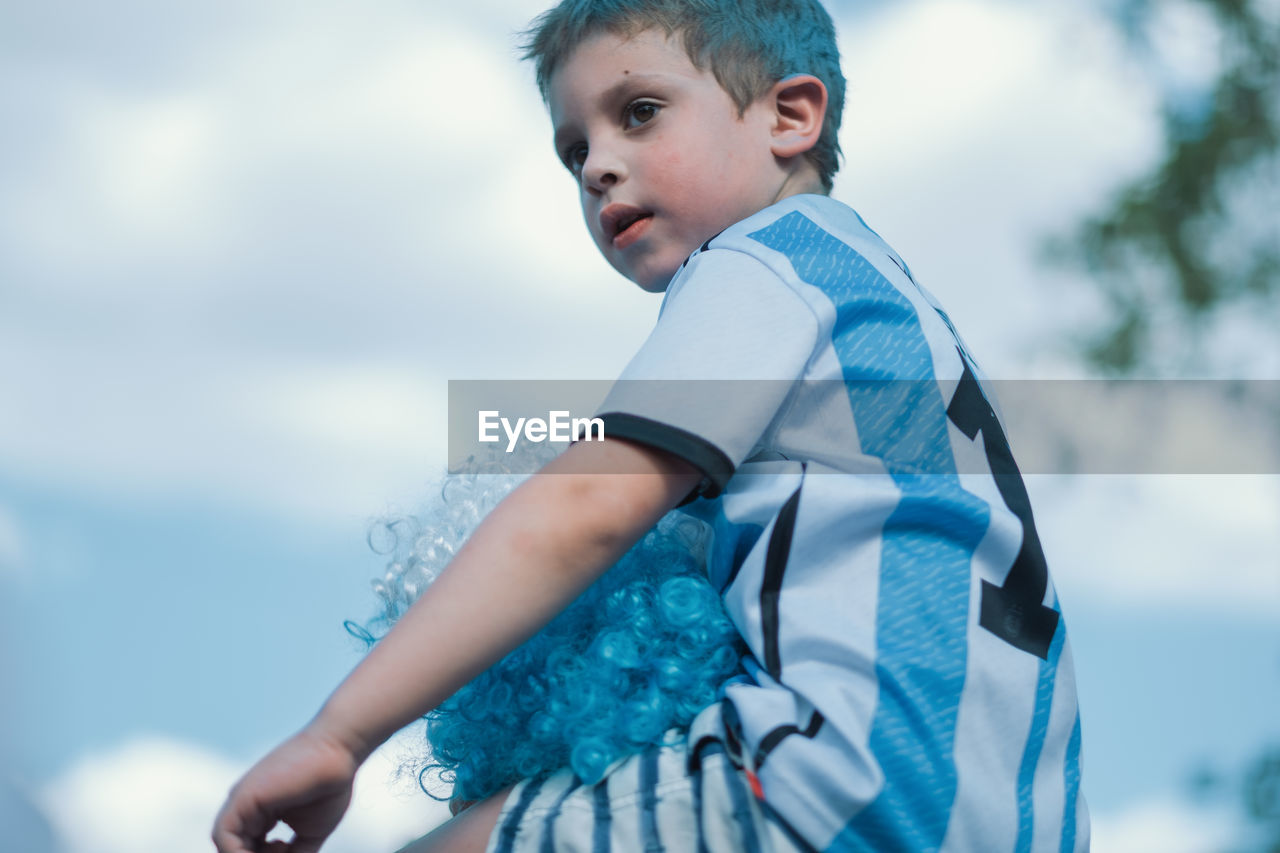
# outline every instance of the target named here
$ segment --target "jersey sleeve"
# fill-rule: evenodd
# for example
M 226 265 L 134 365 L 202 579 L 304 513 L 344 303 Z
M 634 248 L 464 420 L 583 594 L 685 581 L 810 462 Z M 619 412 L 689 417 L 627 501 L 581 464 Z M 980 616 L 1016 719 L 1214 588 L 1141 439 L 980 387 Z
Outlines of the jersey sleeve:
M 708 249 L 695 254 L 673 284 L 655 329 L 610 391 L 599 412 L 606 436 L 623 438 L 667 451 L 690 463 L 705 475 L 692 496 L 716 497 L 776 417 L 815 351 L 819 325 L 812 309 L 798 293 L 763 262 L 746 253 L 728 249 Z

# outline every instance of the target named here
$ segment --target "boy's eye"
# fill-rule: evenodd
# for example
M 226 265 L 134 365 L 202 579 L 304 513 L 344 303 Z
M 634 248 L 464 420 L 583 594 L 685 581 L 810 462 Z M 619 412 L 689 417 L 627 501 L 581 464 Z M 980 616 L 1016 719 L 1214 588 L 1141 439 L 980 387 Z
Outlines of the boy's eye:
M 660 109 L 659 105 L 651 101 L 639 100 L 628 104 L 624 111 L 624 124 L 629 129 L 639 127 L 655 118 Z
M 571 146 L 564 151 L 563 159 L 564 164 L 568 170 L 575 174 L 578 174 L 585 162 L 587 155 L 587 148 L 585 144 L 580 143 Z

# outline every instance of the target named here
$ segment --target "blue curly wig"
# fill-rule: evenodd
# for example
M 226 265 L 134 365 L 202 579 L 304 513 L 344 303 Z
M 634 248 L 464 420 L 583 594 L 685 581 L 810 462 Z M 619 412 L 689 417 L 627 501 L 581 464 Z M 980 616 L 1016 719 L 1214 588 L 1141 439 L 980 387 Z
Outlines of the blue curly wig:
M 716 701 L 722 684 L 742 671 L 740 661 L 746 650 L 705 573 L 705 554 L 709 531 L 702 523 L 673 511 L 551 623 L 426 716 L 427 752 L 415 767 L 423 791 L 440 800 L 431 782 L 453 783 L 452 797 L 478 801 L 524 778 L 538 778 L 569 766 L 585 784 L 598 781 L 614 761 L 645 750 L 686 729 L 697 712 Z M 383 610 L 365 628 L 348 622 L 348 631 L 371 645 L 384 634 L 448 562 L 479 522 L 524 477 L 502 473 L 467 473 L 446 477 L 437 500 L 421 515 L 383 520 L 370 533 L 370 545 L 391 557 L 385 574 L 373 584 Z M 511 470 L 513 466 L 494 464 L 484 470 Z

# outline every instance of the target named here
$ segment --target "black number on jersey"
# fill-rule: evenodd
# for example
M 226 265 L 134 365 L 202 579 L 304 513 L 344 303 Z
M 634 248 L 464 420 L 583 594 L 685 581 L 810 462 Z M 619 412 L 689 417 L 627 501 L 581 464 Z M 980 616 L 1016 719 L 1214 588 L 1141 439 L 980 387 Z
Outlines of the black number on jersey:
M 1027 492 L 1003 430 L 962 353 L 964 372 L 947 411 L 948 418 L 972 441 L 981 432 L 988 463 L 1003 501 L 1021 522 L 1023 530 L 1022 545 L 1002 587 L 983 580 L 979 623 L 984 628 L 1017 648 L 1046 660 L 1060 614 L 1043 604 L 1048 582 L 1047 566 L 1034 521 Z

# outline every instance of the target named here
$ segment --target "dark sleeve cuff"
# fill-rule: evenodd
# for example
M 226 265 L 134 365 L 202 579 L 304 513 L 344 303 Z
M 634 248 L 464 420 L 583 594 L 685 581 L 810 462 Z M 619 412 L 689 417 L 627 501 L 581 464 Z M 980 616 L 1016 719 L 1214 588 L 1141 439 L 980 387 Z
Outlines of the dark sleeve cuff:
M 722 450 L 702 437 L 677 427 L 637 415 L 619 412 L 599 414 L 604 424 L 603 436 L 629 440 L 668 452 L 691 464 L 704 475 L 700 483 L 680 505 L 686 504 L 699 497 L 714 498 L 720 494 L 734 473 L 733 462 Z

